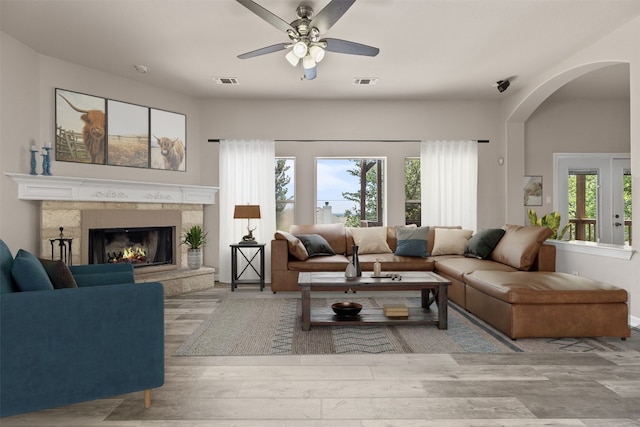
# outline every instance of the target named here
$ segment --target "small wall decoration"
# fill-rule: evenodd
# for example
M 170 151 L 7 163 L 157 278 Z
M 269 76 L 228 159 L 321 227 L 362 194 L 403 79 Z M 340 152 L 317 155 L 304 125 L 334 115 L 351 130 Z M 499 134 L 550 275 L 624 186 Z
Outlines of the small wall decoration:
M 542 180 L 542 176 L 524 176 L 524 206 L 542 206 L 542 199 L 543 191 Z
M 55 94 L 56 111 L 55 116 L 56 125 L 55 152 L 57 161 L 80 162 L 84 163 L 105 164 L 106 106 L 106 99 L 89 95 L 64 90 L 56 89 Z
M 149 108 L 112 100 L 108 100 L 108 134 L 107 165 L 126 166 L 144 168 L 149 168 Z
M 186 115 L 94 96 L 56 88 L 55 91 L 56 161 L 62 161 L 179 171 L 186 171 Z
M 151 109 L 151 168 L 179 171 L 186 171 L 186 119 L 185 115 L 154 109 Z

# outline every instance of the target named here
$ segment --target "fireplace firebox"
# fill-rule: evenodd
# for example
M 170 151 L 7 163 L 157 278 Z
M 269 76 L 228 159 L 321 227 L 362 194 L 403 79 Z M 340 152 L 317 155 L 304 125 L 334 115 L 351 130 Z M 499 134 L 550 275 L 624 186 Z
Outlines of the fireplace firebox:
M 118 228 L 99 228 L 89 229 L 89 264 L 112 263 L 120 263 L 127 262 L 133 264 L 134 268 L 160 265 L 173 264 L 175 256 L 174 251 L 174 246 L 175 227 L 169 226 L 162 227 L 140 227 Z

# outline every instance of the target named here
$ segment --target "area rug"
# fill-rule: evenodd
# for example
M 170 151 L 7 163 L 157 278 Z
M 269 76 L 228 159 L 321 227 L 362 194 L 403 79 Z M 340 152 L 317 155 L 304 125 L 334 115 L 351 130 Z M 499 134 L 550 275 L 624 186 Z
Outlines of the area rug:
M 446 353 L 576 352 L 629 351 L 620 339 L 591 339 L 587 338 L 553 339 L 524 339 L 512 340 L 454 304 L 448 306 L 448 330 L 441 330 L 431 325 L 313 326 L 310 331 L 301 331 L 301 306 L 299 298 L 238 298 L 222 300 L 210 317 L 177 349 L 175 356 L 241 356 L 317 354 Z M 359 298 L 355 296 L 348 299 L 368 307 L 381 307 L 385 304 L 401 304 L 420 307 L 420 297 L 398 298 Z M 332 303 L 340 300 L 325 298 L 312 298 L 312 308 L 329 307 Z M 431 310 L 438 311 L 433 305 Z

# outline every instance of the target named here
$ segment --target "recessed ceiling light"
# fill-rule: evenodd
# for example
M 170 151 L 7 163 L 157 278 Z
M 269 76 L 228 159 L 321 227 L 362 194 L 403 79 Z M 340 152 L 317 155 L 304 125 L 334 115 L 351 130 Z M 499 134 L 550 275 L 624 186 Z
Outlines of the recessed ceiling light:
M 231 85 L 235 85 L 239 84 L 238 79 L 234 77 L 212 77 L 212 78 L 216 83 L 217 84 Z
M 353 81 L 353 85 L 375 85 L 379 79 L 375 77 L 365 77 L 363 78 L 354 78 Z
M 133 67 L 137 72 L 144 74 L 148 73 L 150 70 L 150 68 L 148 66 L 140 64 L 134 64 Z

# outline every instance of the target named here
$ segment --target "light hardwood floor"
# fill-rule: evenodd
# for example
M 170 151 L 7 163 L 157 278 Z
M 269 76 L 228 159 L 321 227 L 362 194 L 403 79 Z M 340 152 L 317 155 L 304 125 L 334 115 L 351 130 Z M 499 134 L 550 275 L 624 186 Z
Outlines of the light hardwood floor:
M 23 426 L 202 427 L 247 427 L 251 426 L 288 427 L 538 426 L 640 426 L 640 352 L 608 353 L 591 353 L 440 354 L 225 357 L 172 357 L 173 353 L 216 307 L 221 293 L 231 297 L 228 285 L 218 284 L 210 290 L 167 298 L 166 303 L 166 381 L 163 387 L 153 391 L 153 406 L 145 411 L 142 392 L 1 419 L 1 427 Z M 270 292 L 245 287 L 237 290 L 233 295 L 278 298 Z M 634 331 L 626 344 L 640 351 L 640 332 Z

